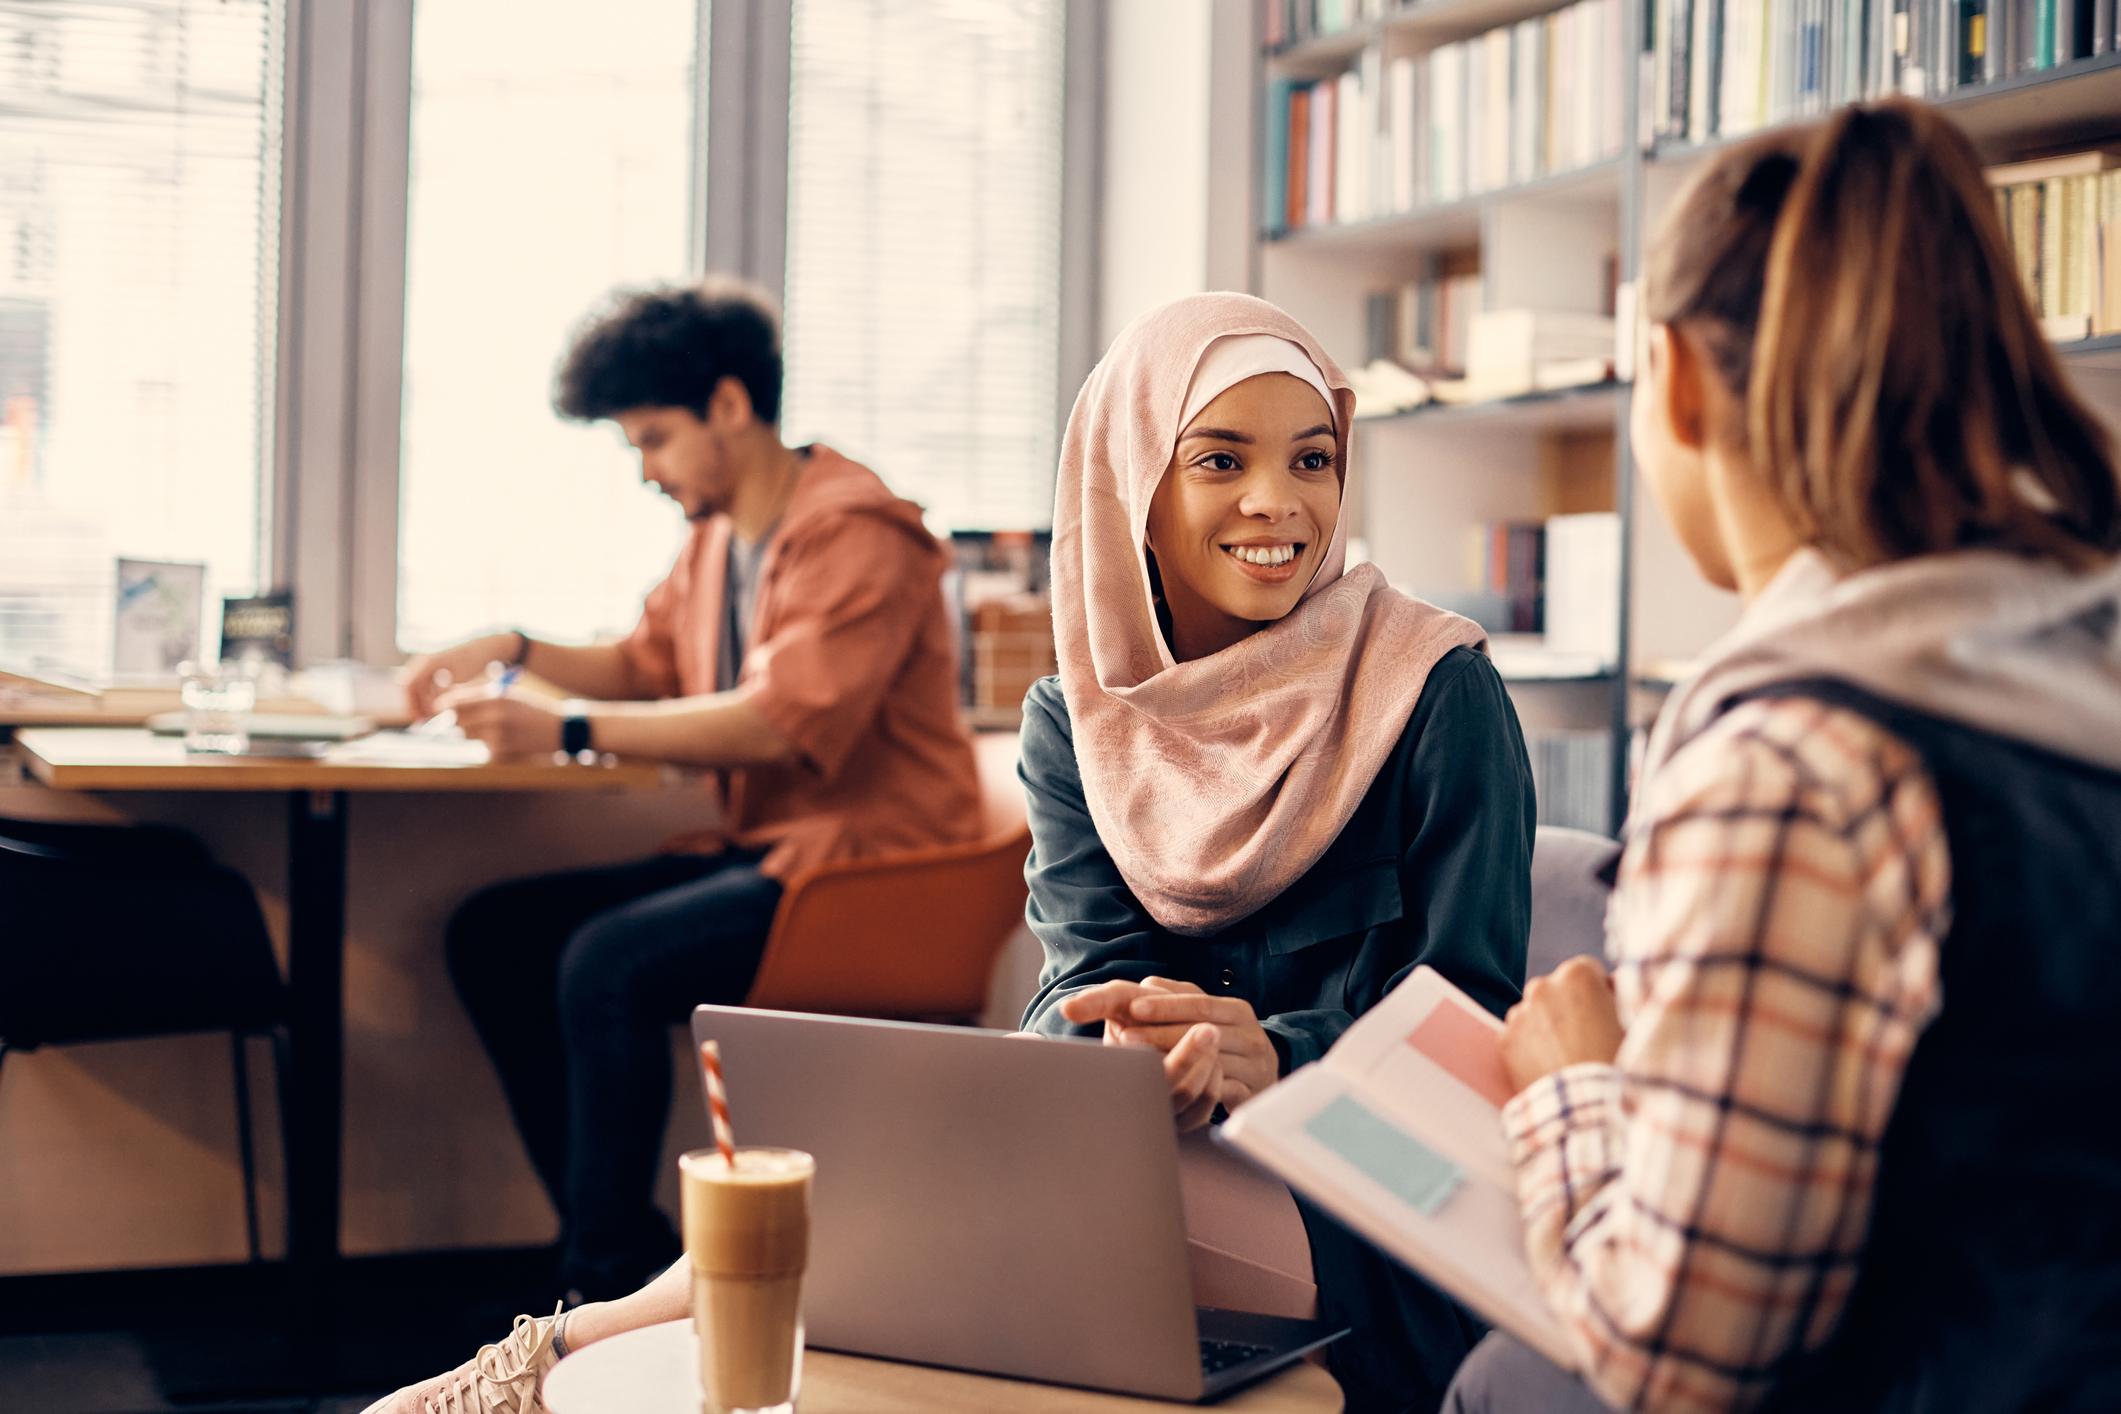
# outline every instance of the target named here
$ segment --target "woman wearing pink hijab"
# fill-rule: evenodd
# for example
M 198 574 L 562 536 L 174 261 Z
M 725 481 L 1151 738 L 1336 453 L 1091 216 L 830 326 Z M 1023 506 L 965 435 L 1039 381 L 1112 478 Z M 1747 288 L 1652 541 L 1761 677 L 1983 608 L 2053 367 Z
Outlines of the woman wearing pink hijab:
M 1025 1028 L 1162 1049 L 1178 1126 L 1196 1129 L 1320 1054 L 1416 965 L 1429 964 L 1499 1015 L 1518 999 L 1525 959 L 1535 802 L 1520 727 L 1476 625 L 1392 590 L 1372 565 L 1346 570 L 1344 517 L 1353 396 L 1343 375 L 1305 330 L 1276 307 L 1246 295 L 1210 294 L 1179 300 L 1146 314 L 1121 334 L 1078 396 L 1060 457 L 1053 543 L 1053 609 L 1061 672 L 1035 685 L 1026 699 L 1021 758 L 1033 836 L 1029 915 L 1047 961 Z M 1431 1409 L 1481 1328 L 1447 1299 L 1307 1205 L 1301 1205 L 1323 1315 L 1354 1327 L 1329 1355 L 1353 1409 Z

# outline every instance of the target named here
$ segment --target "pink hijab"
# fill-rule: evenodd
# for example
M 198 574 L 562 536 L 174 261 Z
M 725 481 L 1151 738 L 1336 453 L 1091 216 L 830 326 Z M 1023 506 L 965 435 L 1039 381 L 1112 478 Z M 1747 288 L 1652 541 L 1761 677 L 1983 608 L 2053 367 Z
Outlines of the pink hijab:
M 1122 332 L 1086 382 L 1071 413 L 1058 467 L 1052 549 L 1054 618 L 1061 679 L 1082 786 L 1096 832 L 1131 889 L 1158 923 L 1181 935 L 1210 936 L 1269 904 L 1315 864 L 1349 820 L 1398 742 L 1432 667 L 1454 646 L 1486 646 L 1479 626 L 1391 589 L 1373 565 L 1346 572 L 1346 516 L 1339 517 L 1322 563 L 1294 611 L 1235 645 L 1202 659 L 1175 664 L 1156 621 L 1144 549 L 1149 504 L 1173 454 L 1190 383 L 1211 342 L 1252 333 L 1276 336 L 1303 350 L 1331 390 L 1345 505 L 1353 395 L 1345 376 L 1303 328 L 1278 308 L 1248 295 L 1221 293 L 1183 298 L 1143 315 Z

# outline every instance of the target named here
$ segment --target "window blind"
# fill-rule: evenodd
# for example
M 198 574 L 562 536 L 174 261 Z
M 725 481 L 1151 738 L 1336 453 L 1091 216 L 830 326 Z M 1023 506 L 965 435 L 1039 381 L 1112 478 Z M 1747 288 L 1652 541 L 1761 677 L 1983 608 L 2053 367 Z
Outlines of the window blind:
M 266 562 L 278 244 L 282 0 L 0 0 L 0 662 L 94 673 L 108 667 L 116 556 L 205 562 L 208 643 L 218 627 L 215 595 L 254 589 Z
M 686 528 L 672 506 L 642 489 L 638 461 L 611 426 L 562 423 L 549 408 L 554 372 L 577 325 L 614 287 L 685 280 L 694 130 L 696 0 L 603 0 L 591 24 L 563 9 L 502 0 L 420 0 L 414 19 L 401 469 L 397 639 L 406 650 L 425 650 L 508 624 L 560 639 L 622 634 L 639 618 L 643 596 L 669 569 Z
M 792 22 L 785 328 L 787 383 L 784 424 L 792 441 L 820 439 L 871 465 L 900 493 L 923 503 L 936 530 L 1042 528 L 1050 523 L 1056 429 L 1065 0 L 795 0 Z

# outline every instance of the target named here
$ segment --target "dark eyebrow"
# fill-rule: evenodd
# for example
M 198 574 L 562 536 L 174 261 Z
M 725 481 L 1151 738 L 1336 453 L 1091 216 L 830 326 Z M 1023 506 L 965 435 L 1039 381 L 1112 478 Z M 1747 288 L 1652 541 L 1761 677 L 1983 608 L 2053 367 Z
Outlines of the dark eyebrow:
M 1205 439 L 1226 441 L 1250 446 L 1255 439 L 1244 433 L 1233 430 L 1212 428 L 1189 429 L 1181 440 Z
M 1295 435 L 1291 440 L 1300 441 L 1319 436 L 1331 436 L 1334 428 L 1328 424 L 1319 424 Z

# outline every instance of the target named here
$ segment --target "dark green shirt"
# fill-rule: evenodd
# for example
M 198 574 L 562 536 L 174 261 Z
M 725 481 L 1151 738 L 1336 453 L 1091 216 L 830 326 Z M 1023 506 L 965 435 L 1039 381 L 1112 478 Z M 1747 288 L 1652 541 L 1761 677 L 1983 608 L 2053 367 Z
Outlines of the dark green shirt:
M 1241 997 L 1251 1005 L 1281 1055 L 1283 1073 L 1320 1057 L 1349 1026 L 1417 965 L 1430 965 L 1498 1016 L 1520 997 L 1530 913 L 1530 864 L 1536 814 L 1530 767 L 1516 715 L 1498 674 L 1484 654 L 1458 647 L 1433 669 L 1399 741 L 1346 826 L 1316 865 L 1266 907 L 1212 938 L 1183 937 L 1160 928 L 1132 893 L 1095 832 L 1083 797 L 1065 702 L 1057 678 L 1041 679 L 1026 696 L 1020 770 L 1027 789 L 1033 849 L 1027 864 L 1029 924 L 1043 945 L 1047 962 L 1022 1027 L 1046 1033 L 1097 1035 L 1102 1026 L 1069 1024 L 1057 1010 L 1062 997 L 1106 981 L 1155 975 L 1189 981 L 1211 994 Z

